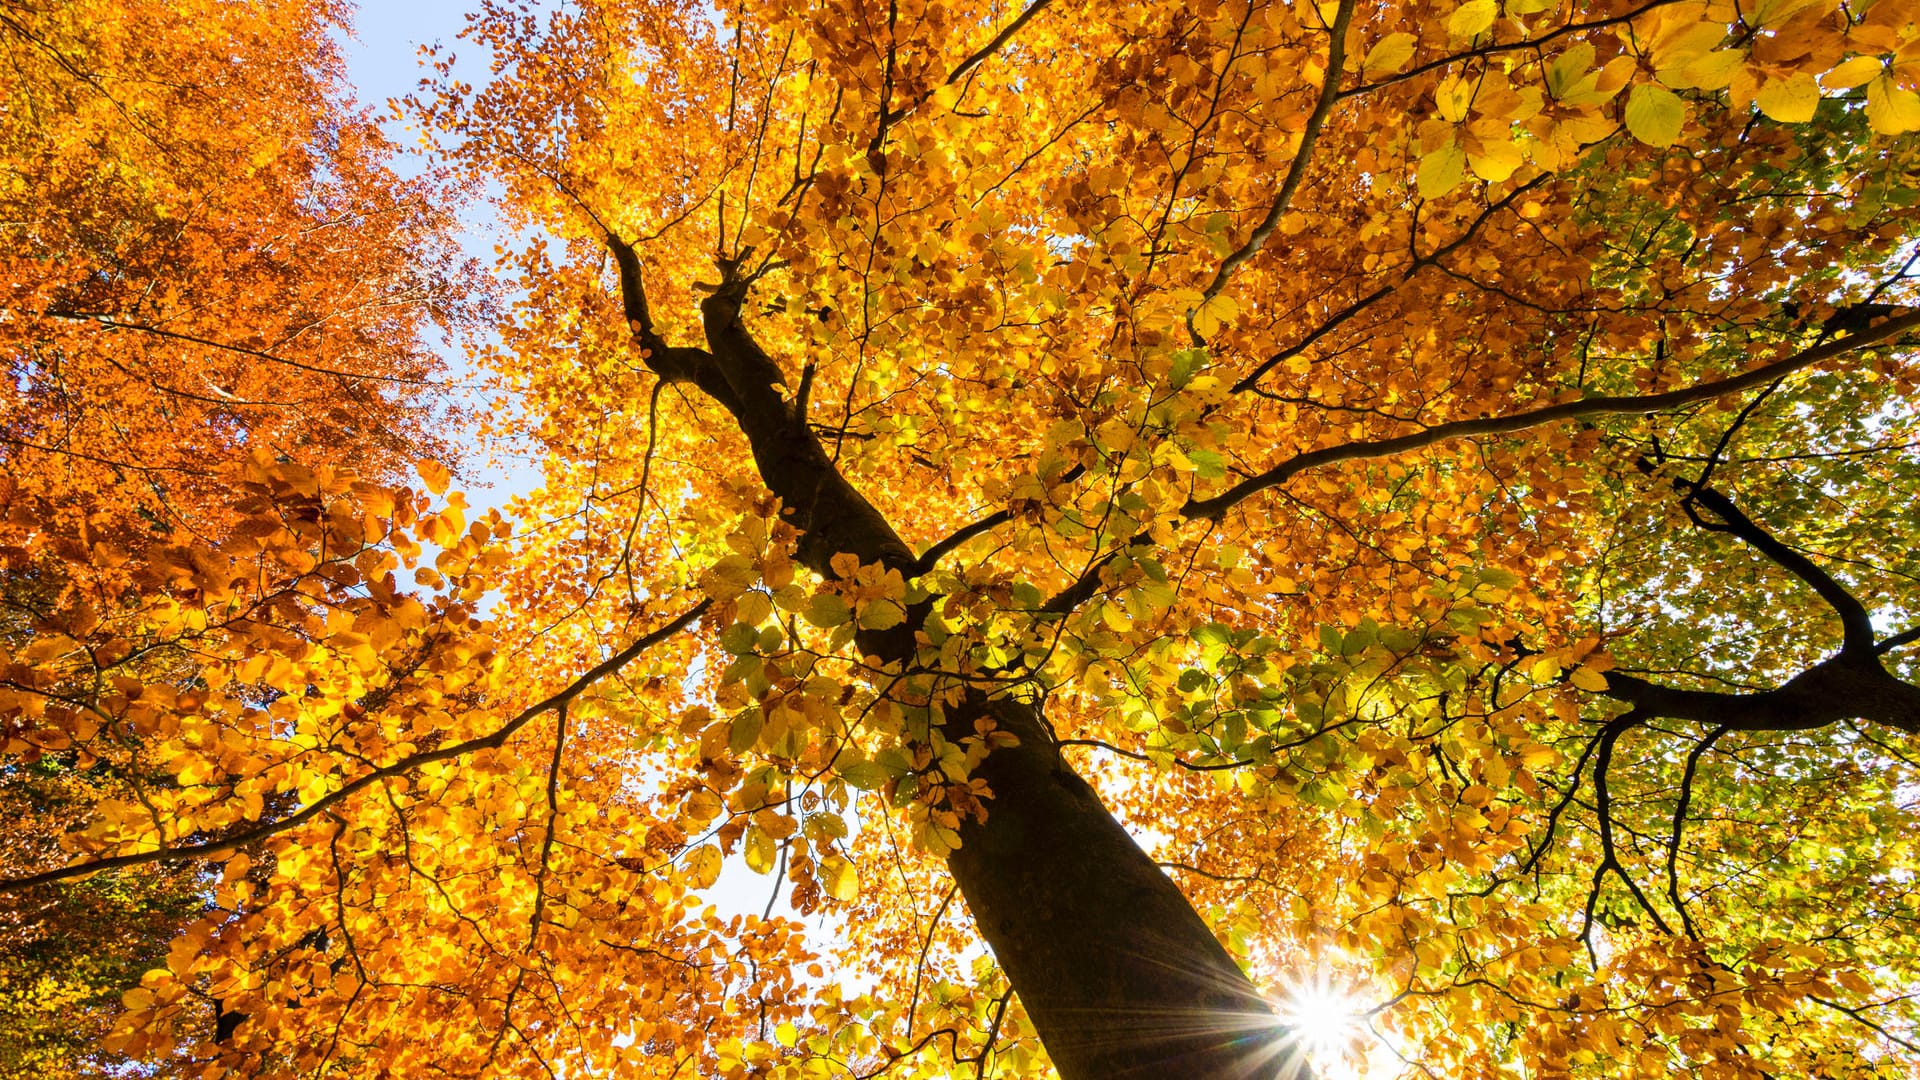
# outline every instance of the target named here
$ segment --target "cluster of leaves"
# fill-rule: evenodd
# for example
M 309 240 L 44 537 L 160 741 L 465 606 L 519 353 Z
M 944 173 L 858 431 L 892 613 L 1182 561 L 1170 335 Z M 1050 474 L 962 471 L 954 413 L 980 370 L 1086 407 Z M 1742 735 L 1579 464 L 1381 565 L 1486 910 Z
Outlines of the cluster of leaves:
M 215 535 L 85 532 L 41 549 L 52 599 L 7 642 L 4 767 L 107 779 L 58 859 L 43 844 L 9 887 L 143 867 L 220 866 L 112 1036 L 119 1051 L 196 1070 L 769 1076 L 1033 1076 L 1049 1067 L 1039 1028 L 966 912 L 951 866 L 1003 795 L 982 777 L 994 755 L 1045 741 L 1143 841 L 1233 957 L 1274 994 L 1315 969 L 1359 996 L 1375 1067 L 1432 1075 L 1900 1075 L 1916 1041 L 1915 716 L 1877 698 L 1836 719 L 1762 716 L 1766 695 L 1839 658 L 1912 692 L 1916 451 L 1915 283 L 1920 57 L 1913 4 L 1695 0 L 1070 4 L 584 0 L 543 14 L 489 3 L 467 32 L 495 61 L 487 86 L 443 82 L 415 106 L 455 167 L 499 180 L 508 217 L 551 234 L 504 257 L 524 292 L 487 356 L 505 400 L 495 422 L 543 451 L 546 486 L 470 527 L 431 463 L 426 494 L 397 487 L 376 452 L 356 472 L 255 427 L 206 489 Z M 757 918 L 710 905 L 733 858 L 774 888 Z M 288 327 L 279 313 L 244 371 L 276 381 Z M 63 585 L 99 563 L 126 567 L 112 592 Z M 50 493 L 15 525 L 59 520 Z M 275 297 L 237 270 L 235 296 Z
M 191 633 L 206 630 L 206 611 L 187 607 L 170 614 L 151 595 L 192 585 L 194 604 L 232 601 L 221 566 L 247 549 L 251 506 L 233 488 L 235 464 L 257 454 L 394 478 L 419 459 L 447 455 L 445 400 L 425 393 L 441 369 L 427 339 L 470 326 L 483 309 L 448 237 L 450 186 L 435 178 L 403 183 L 388 167 L 392 150 L 369 116 L 347 98 L 333 39 L 347 11 L 330 3 L 55 3 L 10 4 L 0 23 L 0 370 L 0 650 L 6 653 L 0 796 L 7 808 L 0 875 L 15 878 L 74 857 L 68 832 L 113 828 L 101 811 L 143 801 L 142 814 L 192 813 L 175 766 L 195 789 L 205 780 L 185 763 L 206 719 L 196 703 L 207 688 Z M 92 1075 L 126 1066 L 102 1041 L 121 1013 L 119 998 L 213 902 L 213 884 L 202 863 L 169 860 L 12 895 L 5 913 L 0 1070 L 10 1075 Z M 255 804 L 274 798 L 272 783 L 242 793 Z M 203 998 L 194 1023 L 216 1030 Z M 220 827 L 203 819 L 167 836 Z M 294 681 L 283 658 L 277 682 Z
M 1745 671 L 1747 686 L 1785 680 L 1823 652 L 1818 601 L 1776 567 L 1769 589 L 1715 569 L 1759 556 L 1677 519 L 1680 501 L 1634 466 L 1641 455 L 1705 453 L 1726 429 L 1725 401 L 1703 394 L 1656 427 L 1601 418 L 1516 440 L 1475 420 L 1681 389 L 1798 355 L 1847 304 L 1904 300 L 1913 147 L 1912 13 L 1903 7 L 1486 4 L 1343 10 L 1337 5 L 1131 5 L 1123 12 L 914 5 L 728 5 L 717 22 L 663 5 L 591 4 L 541 23 L 500 8 L 474 25 L 506 77 L 433 105 L 464 159 L 495 168 L 516 210 L 574 240 L 569 262 L 529 250 L 520 268 L 531 291 L 497 364 L 539 417 L 554 467 L 531 508 L 569 526 L 537 542 L 586 573 L 553 614 L 618 619 L 631 598 L 595 584 L 610 565 L 653 563 L 736 607 L 725 662 L 702 671 L 725 714 L 702 722 L 708 756 L 761 760 L 808 783 L 882 784 L 926 853 L 981 799 L 934 763 L 969 760 L 938 723 L 969 685 L 1042 700 L 1062 746 L 1089 745 L 1104 796 L 1147 837 L 1223 934 L 1275 975 L 1335 949 L 1411 1059 L 1452 1074 L 1514 1060 L 1574 1070 L 1689 1068 L 1877 1069 L 1880 1032 L 1822 1004 L 1876 1005 L 1911 982 L 1904 960 L 1809 944 L 1812 915 L 1759 921 L 1769 894 L 1737 883 L 1793 871 L 1728 834 L 1790 831 L 1805 807 L 1745 787 L 1745 753 L 1792 737 L 1748 732 L 1707 753 L 1698 790 L 1681 785 L 1691 730 L 1628 737 L 1613 753 L 1605 812 L 1591 794 L 1610 651 L 1662 671 L 1648 652 L 1799 610 L 1795 647 Z M 721 409 L 655 380 L 644 353 L 716 333 L 699 300 L 728 272 L 749 282 L 742 317 L 843 471 L 927 560 L 883 591 L 878 567 L 790 578 L 773 507 L 757 506 L 776 558 L 729 512 L 759 486 L 738 464 L 760 452 Z M 868 874 L 843 961 L 879 980 L 863 1016 L 930 1071 L 986 1066 L 981 1038 L 1026 1046 L 1018 1005 L 999 1021 L 967 935 L 944 922 L 939 864 L 901 862 L 891 816 L 876 806 L 851 841 L 856 864 L 895 867 L 881 894 Z M 1744 437 L 1844 475 L 1861 514 L 1892 521 L 1874 485 L 1912 467 L 1903 432 L 1911 365 L 1889 357 L 1783 385 Z M 1666 937 L 1621 884 L 1664 893 L 1667 849 L 1657 841 L 1682 789 L 1728 822 L 1684 833 L 1680 896 L 1717 908 L 1693 942 Z M 610 304 L 610 234 L 635 243 L 646 270 L 644 322 Z M 848 646 L 907 615 L 921 634 L 916 660 L 893 668 Z M 802 668 L 828 719 L 763 721 Z M 1895 780 L 1876 790 L 1823 788 L 1903 820 L 1911 811 Z M 1806 523 L 1742 473 L 1736 490 L 1797 537 Z M 1684 567 L 1720 619 L 1693 618 L 1663 584 Z M 1826 519 L 1836 554 L 1874 547 L 1853 522 Z M 918 988 L 940 988 L 962 1004 L 933 1018 Z M 1859 760 L 1842 730 L 1812 761 Z M 1890 605 L 1912 579 L 1877 563 Z M 1860 1018 L 1902 1032 L 1898 1003 Z
M 108 541 L 127 551 L 181 527 L 216 537 L 226 528 L 220 464 L 261 448 L 313 464 L 352 463 L 374 474 L 399 474 L 417 457 L 447 454 L 425 389 L 440 372 L 425 331 L 461 332 L 481 311 L 449 235 L 448 186 L 430 177 L 403 183 L 387 166 L 392 150 L 370 116 L 346 99 L 332 37 L 345 9 L 304 0 L 240 8 L 225 4 L 34 2 L 12 6 L 0 22 L 0 107 L 7 119 L 0 131 L 0 290 L 8 316 L 1 323 L 0 544 L 14 567 L 55 543 Z

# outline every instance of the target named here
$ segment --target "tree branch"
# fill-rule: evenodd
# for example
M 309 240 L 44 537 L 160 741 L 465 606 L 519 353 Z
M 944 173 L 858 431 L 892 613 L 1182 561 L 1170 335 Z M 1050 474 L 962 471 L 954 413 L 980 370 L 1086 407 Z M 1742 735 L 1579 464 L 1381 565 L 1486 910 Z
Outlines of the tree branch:
M 1694 690 L 1660 685 L 1621 670 L 1606 671 L 1607 696 L 1629 704 L 1646 715 L 1723 726 L 1736 731 L 1797 731 L 1818 729 L 1847 719 L 1881 723 L 1909 733 L 1920 734 L 1920 689 L 1894 677 L 1881 667 L 1875 655 L 1841 652 L 1802 672 L 1778 688 L 1745 693 Z
M 1386 439 L 1355 442 L 1301 453 L 1210 498 L 1192 500 L 1182 509 L 1185 517 L 1219 520 L 1228 509 L 1252 495 L 1283 483 L 1304 470 L 1330 464 L 1394 456 L 1461 438 L 1514 433 L 1553 423 L 1597 415 L 1655 412 L 1750 389 L 1809 366 L 1920 327 L 1920 311 L 1915 311 L 1833 342 L 1818 345 L 1739 375 L 1658 394 L 1596 396 L 1510 415 L 1441 423 L 1415 433 Z
M 933 570 L 941 559 L 968 541 L 1014 519 L 1018 515 L 1009 509 L 1003 509 L 959 528 L 953 533 L 932 545 L 919 556 L 916 573 L 923 574 Z M 1086 472 L 1085 465 L 1076 464 L 1052 483 L 1058 484 L 1071 483 Z
M 1422 268 L 1433 265 L 1471 240 L 1494 213 L 1511 205 L 1519 196 L 1544 184 L 1554 174 L 1542 173 L 1488 205 L 1460 235 L 1428 253 L 1416 257 L 1404 270 L 1398 282 L 1380 287 L 1325 319 L 1321 324 L 1294 344 L 1272 355 L 1232 386 L 1230 392 L 1236 394 L 1250 389 L 1275 366 L 1299 354 L 1370 306 L 1404 286 Z
M 990 58 L 1029 22 L 1035 16 L 1049 4 L 1052 0 L 1035 0 L 1026 9 L 984 46 L 971 55 L 955 68 L 943 82 L 947 85 L 952 85 L 965 76 L 975 67 Z
M 417 386 L 446 386 L 435 381 L 401 376 L 344 371 L 298 361 L 267 352 L 144 324 L 122 321 L 105 314 L 49 309 L 44 313 L 49 317 L 67 321 L 87 322 L 112 329 L 133 331 L 251 357 L 309 372 L 343 379 L 375 381 Z
M 1671 935 L 1672 931 L 1651 904 L 1618 856 L 1611 818 L 1611 794 L 1607 776 L 1616 742 L 1630 730 L 1644 722 L 1645 716 L 1637 709 L 1610 721 L 1601 738 L 1595 768 L 1596 813 L 1603 859 L 1595 872 L 1587 901 L 1581 938 L 1586 938 L 1590 929 L 1599 895 L 1606 873 L 1611 869 L 1628 888 L 1630 894 L 1663 933 Z
M 606 242 L 615 259 L 622 296 L 623 314 L 630 328 L 645 344 L 652 345 L 657 339 L 649 305 L 646 297 L 640 264 L 634 249 L 611 229 L 602 226 Z
M 1302 133 L 1300 145 L 1269 211 L 1243 244 L 1224 259 L 1212 280 L 1202 292 L 1201 306 L 1219 294 L 1234 271 L 1262 248 L 1285 214 L 1310 165 L 1315 145 L 1339 95 L 1339 86 L 1345 61 L 1346 37 L 1355 7 L 1355 0 L 1341 0 L 1329 31 L 1329 42 L 1326 69 L 1317 103 Z
M 1668 895 L 1678 914 L 1688 936 L 1698 940 L 1699 936 L 1681 895 L 1677 863 L 1699 761 L 1714 744 L 1731 729 L 1726 724 L 1717 727 L 1691 749 L 1686 759 L 1672 824 L 1672 835 L 1667 861 Z
M 1920 624 L 1907 630 L 1881 641 L 1874 648 L 1875 655 L 1882 655 L 1920 639 Z
M 1718 526 L 1693 518 L 1701 527 L 1735 535 L 1816 591 L 1840 618 L 1844 631 L 1840 650 L 1775 689 L 1745 693 L 1685 689 L 1659 685 L 1624 671 L 1608 671 L 1606 695 L 1630 704 L 1637 713 L 1716 725 L 1715 739 L 1723 731 L 1787 731 L 1815 729 L 1848 719 L 1878 722 L 1912 733 L 1920 733 L 1920 689 L 1890 674 L 1879 657 L 1905 639 L 1920 636 L 1920 628 L 1876 645 L 1869 612 L 1849 591 L 1808 558 L 1788 546 L 1742 512 L 1725 494 L 1700 482 L 1679 478 L 1672 482 L 1687 502 L 1704 506 L 1722 521 Z M 1656 463 L 1642 457 L 1638 463 L 1642 471 L 1653 473 Z M 1693 766 L 1690 758 L 1686 775 L 1691 778 Z M 1676 815 L 1676 843 L 1681 819 Z
M 488 735 L 417 754 L 372 770 L 283 818 L 218 839 L 96 859 L 19 878 L 0 880 L 0 893 L 13 892 L 107 870 L 165 860 L 202 857 L 234 850 L 308 821 L 375 783 L 409 773 L 427 764 L 461 757 L 485 749 L 500 749 L 511 736 L 537 716 L 567 704 L 600 679 L 620 669 L 649 648 L 677 634 L 707 610 L 713 601 L 704 598 L 699 604 L 627 646 L 550 697 L 522 711 Z
M 1812 588 L 1839 617 L 1843 628 L 1843 651 L 1874 650 L 1873 631 L 1869 612 L 1850 592 L 1810 559 L 1782 542 L 1747 516 L 1724 494 L 1702 483 L 1676 479 L 1675 487 L 1684 491 L 1687 500 L 1704 506 L 1722 520 L 1726 531 L 1739 538 Z
M 916 565 L 916 574 L 925 574 L 936 567 L 942 558 L 968 541 L 1012 520 L 1016 515 L 1010 510 L 1001 510 L 963 526 L 951 534 L 927 548 L 918 558 Z
M 1412 79 L 1431 71 L 1478 58 L 1484 58 L 1511 51 L 1538 51 L 1551 42 L 1561 37 L 1629 22 L 1652 10 L 1676 2 L 1676 0 L 1654 0 L 1629 12 L 1584 23 L 1571 23 L 1549 32 L 1510 42 L 1488 45 L 1462 53 L 1452 54 L 1424 63 L 1372 83 L 1364 83 L 1342 93 L 1341 97 L 1357 96 Z

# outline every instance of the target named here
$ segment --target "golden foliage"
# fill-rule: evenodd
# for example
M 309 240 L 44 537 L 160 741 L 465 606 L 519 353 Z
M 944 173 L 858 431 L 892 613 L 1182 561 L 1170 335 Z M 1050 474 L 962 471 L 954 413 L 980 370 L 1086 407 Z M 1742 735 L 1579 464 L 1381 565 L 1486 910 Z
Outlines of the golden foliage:
M 583 1 L 541 14 L 490 4 L 466 34 L 494 58 L 492 82 L 467 87 L 442 58 L 437 92 L 414 104 L 455 168 L 498 180 L 509 219 L 547 232 L 503 258 L 521 291 L 488 356 L 503 403 L 491 425 L 540 449 L 545 487 L 470 524 L 441 464 L 399 487 L 388 447 L 328 436 L 313 453 L 201 452 L 226 528 L 195 538 L 184 513 L 129 547 L 128 589 L 15 634 L 0 695 L 9 770 L 52 759 L 116 778 L 56 860 L 21 868 L 10 888 L 184 858 L 219 867 L 211 903 L 128 995 L 112 1047 L 200 1072 L 829 1077 L 1045 1075 L 1041 1009 L 967 917 L 957 858 L 1008 803 L 985 774 L 1039 737 L 1141 838 L 1232 957 L 1276 996 L 1316 971 L 1365 1004 L 1372 1076 L 1908 1076 L 1916 1039 L 1914 685 L 1916 376 L 1913 349 L 1920 59 L 1914 4 L 1630 2 L 980 4 Z M 297 323 L 244 258 L 219 286 L 276 352 Z M 412 377 L 409 327 L 372 328 L 347 353 Z M 33 506 L 93 505 L 112 485 L 45 472 Z M 772 879 L 764 913 L 718 910 L 735 866 Z M 69 205 L 140 222 L 158 201 L 79 192 Z M 366 241 L 397 260 L 433 245 L 400 227 Z M 111 550 L 94 543 L 49 547 L 76 575 Z M 1044 916 L 1131 925 L 1121 904 Z M 278 361 L 252 356 L 244 377 L 286 386 Z M 168 462 L 160 444 L 98 453 Z M 132 379 L 185 370 L 123 359 Z

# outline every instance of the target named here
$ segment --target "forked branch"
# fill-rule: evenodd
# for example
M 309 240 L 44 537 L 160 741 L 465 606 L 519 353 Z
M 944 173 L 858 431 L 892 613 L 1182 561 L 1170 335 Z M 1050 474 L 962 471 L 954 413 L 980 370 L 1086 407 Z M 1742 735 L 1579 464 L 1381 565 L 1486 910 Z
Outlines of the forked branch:
M 1920 734 L 1920 689 L 1887 672 L 1879 658 L 1906 635 L 1876 643 L 1867 607 L 1830 574 L 1747 515 L 1727 495 L 1704 483 L 1680 478 L 1673 483 L 1687 502 L 1710 511 L 1719 521 L 1706 521 L 1689 507 L 1693 520 L 1704 529 L 1733 535 L 1813 589 L 1837 615 L 1844 631 L 1840 650 L 1773 689 L 1743 693 L 1679 688 L 1658 684 L 1626 671 L 1607 671 L 1607 695 L 1630 705 L 1637 714 L 1710 724 L 1718 731 L 1791 731 L 1816 729 L 1849 719 L 1873 722 Z M 1651 473 L 1655 463 L 1642 459 L 1640 468 Z

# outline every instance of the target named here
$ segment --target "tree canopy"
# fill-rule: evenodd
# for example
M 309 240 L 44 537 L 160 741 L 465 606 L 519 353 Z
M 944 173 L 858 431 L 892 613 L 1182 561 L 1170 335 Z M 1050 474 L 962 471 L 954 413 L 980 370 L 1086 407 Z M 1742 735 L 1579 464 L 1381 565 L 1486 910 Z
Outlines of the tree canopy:
M 376 128 L 340 103 L 321 7 L 200 10 L 169 22 L 57 4 L 0 21 L 14 65 L 0 150 L 21 164 L 4 227 L 33 241 L 7 265 L 9 533 L 0 709 L 5 791 L 42 809 L 7 823 L 3 890 L 85 917 L 84 887 L 161 888 L 153 965 L 124 995 L 107 1047 L 180 1074 L 843 1077 L 1910 1075 L 1920 1052 L 1920 544 L 1920 309 L 1920 6 L 1906 0 L 1071 3 L 577 1 L 538 7 L 488 1 L 463 34 L 491 63 L 471 85 L 447 52 L 402 112 L 428 133 L 445 176 L 490 188 L 510 226 L 496 270 L 511 301 L 475 308 L 451 268 L 442 189 L 392 179 Z M 433 319 L 465 326 L 493 396 L 480 435 L 534 448 L 543 485 L 498 511 L 466 512 L 483 448 L 431 405 L 422 333 Z M 723 914 L 715 884 L 730 866 L 764 875 L 765 909 Z M 145 50 L 177 59 L 180 81 L 140 82 Z

